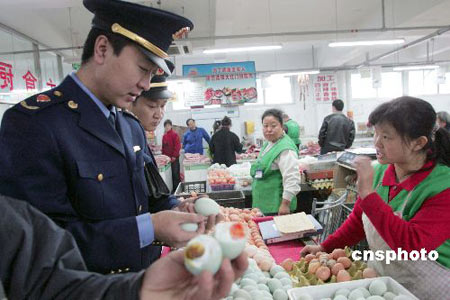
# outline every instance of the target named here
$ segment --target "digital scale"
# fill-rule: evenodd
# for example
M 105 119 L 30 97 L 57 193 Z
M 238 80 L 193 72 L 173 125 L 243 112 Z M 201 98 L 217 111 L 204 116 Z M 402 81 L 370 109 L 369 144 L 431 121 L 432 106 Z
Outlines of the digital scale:
M 337 162 L 338 163 L 343 165 L 352 169 L 354 169 L 354 165 L 353 163 L 356 157 L 361 156 L 368 156 L 375 161 L 376 157 L 376 149 L 374 148 L 358 148 L 356 149 L 351 149 L 347 150 L 342 154 L 338 157 Z

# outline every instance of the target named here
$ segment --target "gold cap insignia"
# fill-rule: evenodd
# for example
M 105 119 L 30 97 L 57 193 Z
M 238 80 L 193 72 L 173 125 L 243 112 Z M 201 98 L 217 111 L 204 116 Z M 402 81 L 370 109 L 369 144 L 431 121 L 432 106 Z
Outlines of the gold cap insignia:
M 56 90 L 56 91 L 53 92 L 54 95 L 58 97 L 61 97 L 63 95 L 62 92 Z
M 40 108 L 37 106 L 31 106 L 27 104 L 25 100 L 24 100 L 20 102 L 20 105 L 25 108 L 31 110 L 35 110 Z
M 160 68 L 158 68 L 155 74 L 156 75 L 164 75 L 165 72 Z
M 184 27 L 182 28 L 173 34 L 172 33 L 172 38 L 175 40 L 181 39 L 185 37 L 186 37 L 190 30 L 190 28 L 188 27 Z
M 71 99 L 68 103 L 68 107 L 72 109 L 76 109 L 78 108 L 78 104 L 72 100 Z
M 117 23 L 114 23 L 111 27 L 111 31 L 118 34 L 122 35 L 130 39 L 155 54 L 161 58 L 167 58 L 168 54 L 158 47 L 149 41 L 140 36 L 133 32 L 123 27 Z

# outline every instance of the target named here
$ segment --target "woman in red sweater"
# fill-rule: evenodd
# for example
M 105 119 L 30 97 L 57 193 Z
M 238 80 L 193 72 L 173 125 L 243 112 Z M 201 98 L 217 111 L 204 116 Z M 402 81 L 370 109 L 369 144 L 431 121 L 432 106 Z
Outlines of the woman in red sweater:
M 167 119 L 164 123 L 165 133 L 163 136 L 162 145 L 162 153 L 167 156 L 171 158 L 171 166 L 173 186 L 173 190 L 175 191 L 180 181 L 180 167 L 179 158 L 181 146 L 180 139 L 178 135 L 172 128 L 172 124 L 171 120 Z
M 437 260 L 396 260 L 389 263 L 385 261 L 368 261 L 370 265 L 381 275 L 392 277 L 407 288 L 420 299 L 447 299 L 450 293 L 450 135 L 445 129 L 435 129 L 436 115 L 432 106 L 426 101 L 410 97 L 401 97 L 380 105 L 369 115 L 369 123 L 375 127 L 374 143 L 379 164 L 372 168 L 370 158 L 360 158 L 355 163 L 358 176 L 357 186 L 359 195 L 353 211 L 343 225 L 318 246 L 307 246 L 301 250 L 301 255 L 323 251 L 330 252 L 334 249 L 354 245 L 366 237 L 371 251 L 405 250 L 409 253 L 424 250 L 428 253 L 434 249 L 439 254 Z

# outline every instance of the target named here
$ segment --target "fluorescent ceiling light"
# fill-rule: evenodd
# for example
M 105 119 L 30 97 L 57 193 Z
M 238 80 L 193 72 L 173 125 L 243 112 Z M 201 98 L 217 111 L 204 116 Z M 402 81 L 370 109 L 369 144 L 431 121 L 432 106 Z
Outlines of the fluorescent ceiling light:
M 329 47 L 340 47 L 359 46 L 363 46 L 382 45 L 402 44 L 406 41 L 403 39 L 392 39 L 390 40 L 372 40 L 358 41 L 338 42 L 333 42 L 328 44 Z
M 437 69 L 440 67 L 437 65 L 413 65 L 411 66 L 404 66 L 394 67 L 393 70 L 396 71 L 412 70 L 416 70 L 433 69 Z
M 248 47 L 232 48 L 214 49 L 204 50 L 203 53 L 206 54 L 224 53 L 241 52 L 256 51 L 275 50 L 280 49 L 283 47 L 280 45 L 273 45 L 271 46 L 258 46 Z

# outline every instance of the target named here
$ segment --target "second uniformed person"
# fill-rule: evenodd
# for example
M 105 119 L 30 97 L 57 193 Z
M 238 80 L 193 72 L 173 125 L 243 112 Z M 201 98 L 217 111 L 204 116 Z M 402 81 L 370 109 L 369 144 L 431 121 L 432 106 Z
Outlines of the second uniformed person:
M 11 108 L 4 114 L 0 134 L 0 193 L 27 201 L 48 215 L 59 225 L 70 231 L 76 239 L 89 270 L 103 273 L 141 270 L 149 265 L 153 257 L 150 245 L 155 239 L 164 241 L 174 246 L 180 246 L 204 229 L 204 218 L 195 214 L 190 214 L 168 210 L 177 204 L 174 198 L 169 199 L 153 214 L 149 213 L 149 194 L 144 175 L 144 161 L 152 163 L 143 153 L 146 146 L 144 135 L 132 128 L 124 115 L 114 107 L 125 107 L 144 91 L 149 89 L 151 77 L 158 67 L 169 73 L 164 57 L 174 35 L 180 35 L 194 25 L 187 19 L 165 11 L 117 0 L 84 0 L 84 4 L 95 16 L 83 50 L 82 65 L 79 71 L 70 75 L 57 87 L 44 93 L 30 97 Z M 194 222 L 200 224 L 198 233 L 188 233 L 181 230 L 179 225 L 186 222 Z

